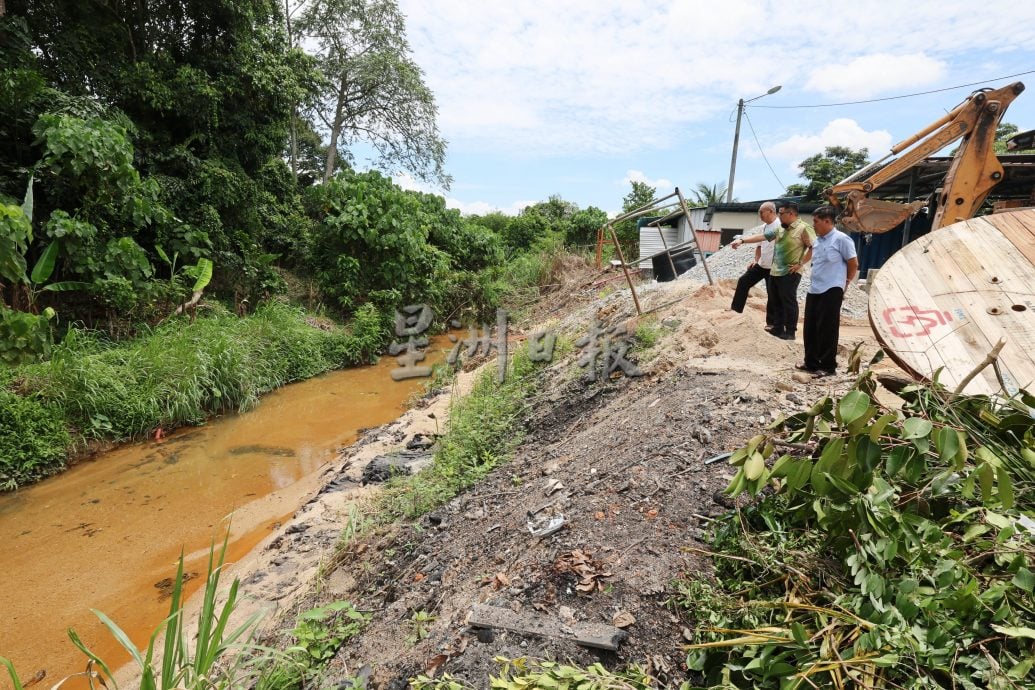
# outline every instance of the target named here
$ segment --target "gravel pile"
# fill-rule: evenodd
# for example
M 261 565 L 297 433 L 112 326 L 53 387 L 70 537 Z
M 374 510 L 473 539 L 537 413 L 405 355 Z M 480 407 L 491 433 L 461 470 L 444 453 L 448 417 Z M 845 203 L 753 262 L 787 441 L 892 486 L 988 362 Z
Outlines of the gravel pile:
M 743 274 L 754 255 L 755 245 L 745 245 L 736 250 L 728 245 L 707 258 L 707 266 L 714 280 L 736 280 Z M 853 282 L 846 293 L 842 307 L 842 314 L 851 318 L 865 318 L 868 312 L 868 295 L 859 288 L 857 282 Z M 704 283 L 708 280 L 703 266 L 698 260 L 698 264 L 678 277 L 678 280 L 689 280 Z M 809 287 L 811 264 L 803 269 L 803 277 L 798 290 L 798 300 L 803 304 Z

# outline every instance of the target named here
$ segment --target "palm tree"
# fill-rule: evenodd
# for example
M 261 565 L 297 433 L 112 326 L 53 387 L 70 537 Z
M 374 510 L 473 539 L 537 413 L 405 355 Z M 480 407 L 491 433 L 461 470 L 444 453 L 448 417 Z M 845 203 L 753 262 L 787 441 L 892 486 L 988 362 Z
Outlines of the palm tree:
M 694 198 L 693 203 L 693 207 L 704 207 L 723 202 L 726 195 L 726 186 L 719 183 L 710 186 L 700 181 L 695 187 L 692 192 Z

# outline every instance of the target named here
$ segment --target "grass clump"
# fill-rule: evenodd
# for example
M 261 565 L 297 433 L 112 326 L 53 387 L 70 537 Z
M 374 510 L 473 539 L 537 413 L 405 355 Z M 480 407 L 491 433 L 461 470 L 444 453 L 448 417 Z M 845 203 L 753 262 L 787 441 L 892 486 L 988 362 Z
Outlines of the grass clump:
M 140 673 L 139 687 L 143 690 L 210 690 L 214 688 L 252 687 L 253 682 L 245 677 L 249 674 L 246 655 L 233 656 L 231 652 L 250 647 L 248 642 L 262 614 L 256 613 L 239 623 L 231 623 L 231 617 L 238 604 L 239 581 L 235 579 L 224 594 L 220 585 L 227 543 L 225 538 L 218 555 L 214 543 L 209 552 L 207 575 L 202 605 L 198 615 L 196 632 L 188 636 L 185 626 L 184 561 L 181 553 L 173 586 L 169 614 L 153 633 L 144 649 L 138 649 L 123 630 L 102 612 L 93 610 L 107 630 L 131 656 Z M 119 690 L 110 665 L 90 650 L 73 630 L 68 630 L 70 640 L 86 657 L 88 670 L 60 679 L 55 688 L 72 678 L 83 677 L 90 687 L 108 687 Z M 24 686 L 10 661 L 0 656 L 0 664 L 6 667 L 15 690 L 21 690 Z
M 522 438 L 521 420 L 526 409 L 526 400 L 536 384 L 538 365 L 529 359 L 526 349 L 520 349 L 512 358 L 504 382 L 498 382 L 496 366 L 488 366 L 479 377 L 470 393 L 452 405 L 448 431 L 441 441 L 431 466 L 416 475 L 392 480 L 383 495 L 378 513 L 386 522 L 400 517 L 411 518 L 418 517 L 444 503 L 477 481 L 506 459 Z
M 490 688 L 565 688 L 595 690 L 649 690 L 659 687 L 658 682 L 641 666 L 634 664 L 623 670 L 608 671 L 599 661 L 584 668 L 557 662 L 521 657 L 513 659 L 497 657 L 493 660 L 502 666 L 499 675 L 490 677 Z M 437 679 L 422 675 L 410 679 L 410 687 L 414 690 L 466 690 L 471 687 L 446 673 Z
M 357 363 L 372 355 L 369 332 L 358 336 L 339 330 L 326 331 L 307 325 L 302 311 L 273 302 L 258 310 L 254 315 L 243 320 L 224 311 L 188 324 L 181 321 L 164 324 L 145 337 L 123 344 L 111 344 L 83 331 L 74 332 L 56 349 L 50 362 L 32 368 L 31 373 L 41 395 L 59 405 L 86 438 L 131 439 L 158 427 L 170 427 L 201 422 L 213 414 L 247 410 L 257 402 L 261 394 L 291 382 L 309 378 L 330 369 Z
M 64 417 L 60 409 L 53 405 L 43 403 L 36 397 L 23 397 L 12 392 L 0 389 L 0 491 L 14 490 L 18 486 L 42 479 L 64 468 L 71 439 L 65 427 Z
M 27 397 L 4 391 L 0 403 L 0 489 L 13 489 L 59 470 L 72 444 L 90 440 L 128 440 L 148 434 L 154 429 L 201 423 L 214 414 L 245 411 L 256 404 L 260 395 L 290 382 L 305 379 L 329 370 L 370 361 L 385 344 L 385 320 L 372 306 L 359 309 L 349 329 L 313 327 L 301 310 L 279 303 L 268 303 L 244 319 L 216 306 L 211 314 L 189 323 L 186 318 L 169 321 L 133 341 L 114 343 L 96 332 L 74 329 L 54 348 L 51 360 L 15 370 L 21 389 L 29 391 Z
M 292 633 L 295 643 L 282 652 L 275 653 L 269 664 L 260 673 L 255 686 L 256 690 L 298 690 L 309 687 L 323 687 L 322 678 L 327 665 L 343 645 L 362 632 L 371 619 L 370 614 L 359 611 L 348 601 L 339 600 L 307 611 L 299 615 Z

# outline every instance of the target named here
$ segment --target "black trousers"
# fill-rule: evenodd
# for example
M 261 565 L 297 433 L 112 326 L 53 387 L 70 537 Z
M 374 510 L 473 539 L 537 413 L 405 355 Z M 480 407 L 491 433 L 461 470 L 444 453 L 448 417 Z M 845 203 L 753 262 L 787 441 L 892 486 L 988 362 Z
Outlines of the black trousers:
M 770 270 L 761 267 L 756 263 L 749 267 L 738 280 L 731 306 L 731 310 L 742 313 L 744 309 L 749 291 L 760 281 L 764 280 L 767 292 L 766 324 L 770 326 L 774 325 L 777 303 L 773 296 L 770 284 Z
M 842 288 L 836 287 L 819 294 L 807 294 L 805 303 L 803 332 L 804 342 L 804 364 L 806 368 L 816 371 L 834 372 L 836 368 L 836 358 L 839 336 L 840 314 L 844 292 Z
M 777 301 L 772 332 L 776 334 L 786 333 L 792 335 L 796 332 L 799 310 L 797 298 L 797 292 L 801 279 L 801 273 L 791 273 L 781 276 L 770 276 L 770 284 L 772 291 L 770 299 Z

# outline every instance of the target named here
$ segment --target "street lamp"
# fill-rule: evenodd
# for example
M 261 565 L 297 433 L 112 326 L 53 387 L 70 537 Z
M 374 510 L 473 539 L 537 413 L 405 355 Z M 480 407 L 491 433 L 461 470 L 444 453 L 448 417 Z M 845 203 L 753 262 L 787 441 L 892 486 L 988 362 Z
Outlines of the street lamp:
M 739 141 L 740 126 L 745 104 L 768 95 L 772 95 L 780 90 L 782 86 L 778 85 L 771 88 L 765 93 L 746 100 L 740 98 L 738 102 L 735 132 L 728 185 L 726 202 L 732 204 L 734 179 Z

